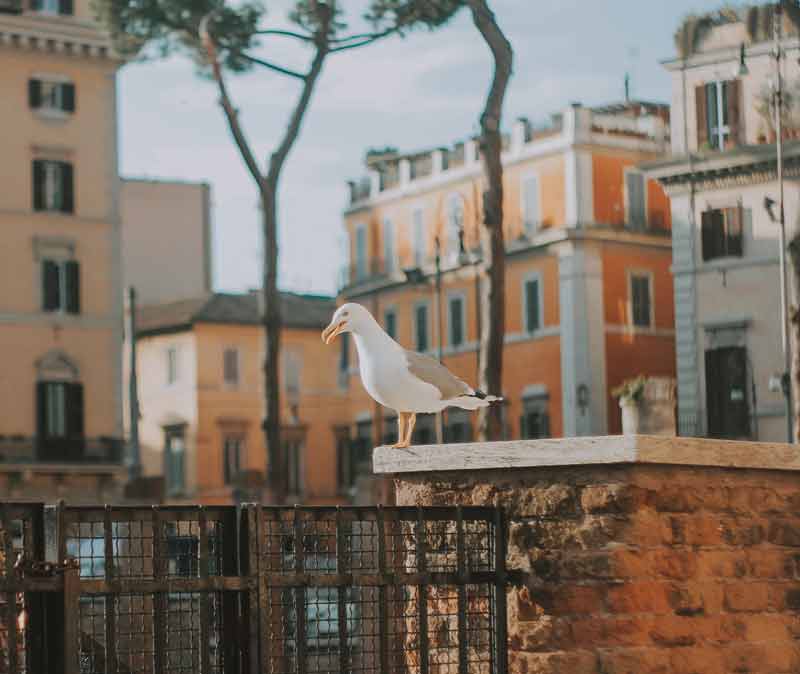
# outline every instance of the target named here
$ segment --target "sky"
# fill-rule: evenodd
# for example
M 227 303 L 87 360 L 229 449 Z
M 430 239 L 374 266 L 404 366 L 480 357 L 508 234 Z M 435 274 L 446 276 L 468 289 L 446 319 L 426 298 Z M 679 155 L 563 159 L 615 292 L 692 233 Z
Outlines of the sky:
M 280 287 L 299 292 L 335 294 L 337 271 L 345 261 L 342 213 L 347 203 L 346 181 L 364 175 L 363 160 L 367 148 L 391 146 L 407 151 L 451 144 L 476 132 L 491 74 L 491 56 L 465 9 L 438 32 L 420 31 L 328 57 L 299 137 L 284 169 L 279 192 Z M 669 102 L 670 82 L 659 61 L 674 56 L 673 35 L 684 15 L 719 8 L 720 0 L 491 0 L 491 5 L 514 50 L 514 71 L 504 107 L 504 127 L 521 115 L 540 122 L 575 101 L 591 106 L 624 99 L 624 73 L 630 73 L 632 98 Z M 124 176 L 200 181 L 212 184 L 213 280 L 215 290 L 240 291 L 260 286 L 260 221 L 255 188 L 232 141 L 212 82 L 198 77 L 193 64 L 181 55 L 162 60 L 128 63 L 119 74 L 121 171 Z M 246 75 L 229 77 L 229 90 L 256 155 L 263 164 L 280 139 L 300 86 L 298 81 L 261 69 Z M 260 47 L 260 55 L 301 70 L 311 56 L 272 36 Z M 287 0 L 271 1 L 265 27 L 286 27 Z M 361 0 L 343 0 L 357 9 Z

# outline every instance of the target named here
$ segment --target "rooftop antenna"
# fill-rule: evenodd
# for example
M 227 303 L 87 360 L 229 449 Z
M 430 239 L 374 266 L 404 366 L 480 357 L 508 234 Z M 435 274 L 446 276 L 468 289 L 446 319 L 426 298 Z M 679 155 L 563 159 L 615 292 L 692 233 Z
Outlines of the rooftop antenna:
M 624 78 L 624 88 L 625 102 L 628 103 L 630 102 L 630 76 L 628 72 L 626 72 Z

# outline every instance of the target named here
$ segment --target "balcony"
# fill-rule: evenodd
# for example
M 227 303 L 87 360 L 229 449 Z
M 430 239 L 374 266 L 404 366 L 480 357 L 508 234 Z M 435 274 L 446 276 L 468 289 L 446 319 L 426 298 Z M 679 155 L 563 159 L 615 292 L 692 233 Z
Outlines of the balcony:
M 120 464 L 123 456 L 123 443 L 121 439 L 108 436 L 74 439 L 38 439 L 34 436 L 14 435 L 0 435 L 0 464 L 39 464 L 43 463 L 58 464 Z
M 364 283 L 387 278 L 393 274 L 401 271 L 398 261 L 387 261 L 381 258 L 371 258 L 360 263 L 353 264 L 342 267 L 339 274 L 339 290 Z

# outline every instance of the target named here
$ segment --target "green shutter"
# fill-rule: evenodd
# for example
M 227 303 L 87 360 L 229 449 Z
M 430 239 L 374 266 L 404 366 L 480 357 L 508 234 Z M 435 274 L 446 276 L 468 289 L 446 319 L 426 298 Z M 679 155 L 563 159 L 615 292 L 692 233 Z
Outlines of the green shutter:
M 65 263 L 66 302 L 66 312 L 73 314 L 80 314 L 80 282 L 79 263 L 75 261 L 71 260 Z
M 73 9 L 73 0 L 59 0 L 59 14 L 64 15 L 72 15 L 74 10 Z
M 540 312 L 539 301 L 538 280 L 530 280 L 525 283 L 525 309 L 526 323 L 525 328 L 527 332 L 532 332 L 541 328 L 539 317 Z
M 45 161 L 36 159 L 32 163 L 32 180 L 33 210 L 40 211 L 45 209 L 44 189 L 45 173 Z
M 42 307 L 43 311 L 57 311 L 60 307 L 61 302 L 60 281 L 60 275 L 58 263 L 45 259 L 42 263 Z
M 60 211 L 67 213 L 72 213 L 74 209 L 73 182 L 73 169 L 72 164 L 65 162 L 60 162 L 61 172 L 60 176 L 61 180 L 62 200 Z
M 41 83 L 39 80 L 31 78 L 28 82 L 29 107 L 32 109 L 38 109 L 41 105 Z
M 71 83 L 66 83 L 61 85 L 62 87 L 62 100 L 63 110 L 69 112 L 74 112 L 75 108 L 75 85 Z

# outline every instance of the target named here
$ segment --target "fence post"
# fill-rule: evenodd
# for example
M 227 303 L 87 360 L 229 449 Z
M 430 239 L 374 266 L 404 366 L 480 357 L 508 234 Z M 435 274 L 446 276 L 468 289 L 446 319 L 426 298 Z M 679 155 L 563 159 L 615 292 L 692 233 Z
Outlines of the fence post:
M 64 655 L 64 674 L 80 674 L 79 662 L 80 640 L 80 567 L 76 560 L 69 560 L 70 562 L 64 570 L 64 601 L 63 605 Z
M 507 653 L 508 649 L 507 626 L 507 593 L 506 548 L 506 520 L 503 510 L 498 507 L 495 511 L 494 524 L 495 532 L 495 576 L 496 580 L 495 591 L 497 631 L 497 674 L 507 674 Z

